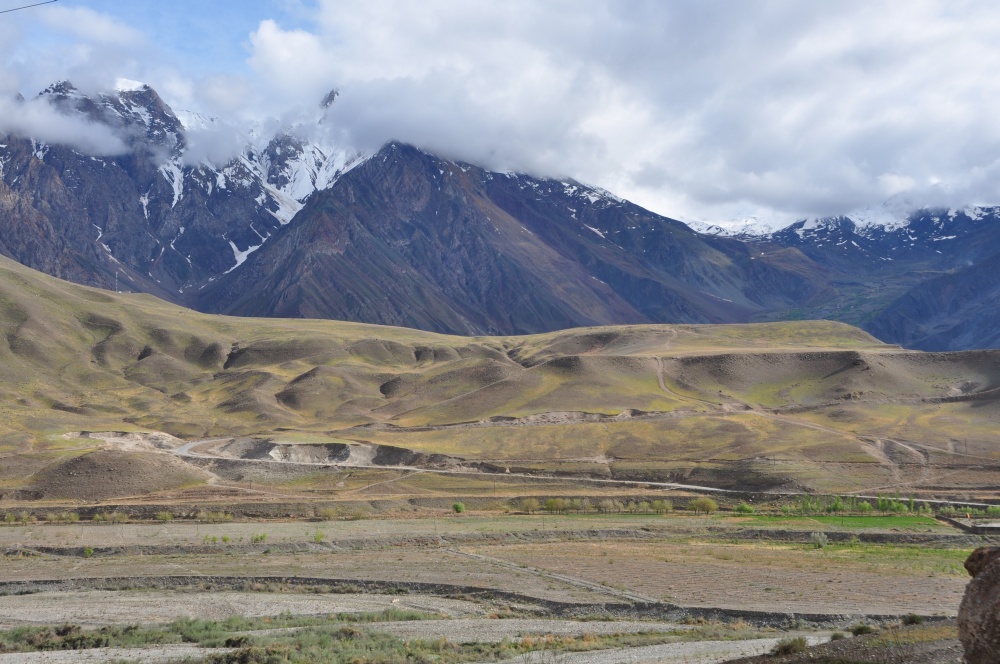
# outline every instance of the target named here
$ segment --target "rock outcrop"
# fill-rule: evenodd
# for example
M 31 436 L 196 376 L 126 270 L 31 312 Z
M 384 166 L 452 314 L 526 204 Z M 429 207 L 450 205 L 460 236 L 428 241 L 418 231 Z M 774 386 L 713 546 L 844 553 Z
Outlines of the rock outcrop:
M 959 636 L 965 651 L 965 663 L 970 664 L 996 664 L 1000 655 L 1000 547 L 984 547 L 974 551 L 965 562 L 965 566 L 973 578 L 968 585 L 959 610 L 958 619 Z

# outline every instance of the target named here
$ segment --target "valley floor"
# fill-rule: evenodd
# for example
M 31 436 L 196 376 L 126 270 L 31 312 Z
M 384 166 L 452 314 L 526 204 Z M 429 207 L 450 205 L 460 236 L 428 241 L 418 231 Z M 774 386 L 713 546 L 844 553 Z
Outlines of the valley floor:
M 85 631 L 129 624 L 164 626 L 180 620 L 320 621 L 282 627 L 286 646 L 296 652 L 292 633 L 345 628 L 324 619 L 406 611 L 420 613 L 420 620 L 384 618 L 358 629 L 405 642 L 423 640 L 451 643 L 446 661 L 481 661 L 499 657 L 535 661 L 546 656 L 570 662 L 609 664 L 620 661 L 717 662 L 770 651 L 779 640 L 801 634 L 815 644 L 862 622 L 890 626 L 911 613 L 935 622 L 954 616 L 968 577 L 961 563 L 978 541 L 924 517 L 874 517 L 849 519 L 758 517 L 666 515 L 509 515 L 465 513 L 338 520 L 310 520 L 14 525 L 0 527 L 4 563 L 0 570 L 0 648 L 11 629 L 73 623 Z M 234 656 L 238 649 L 273 638 L 257 626 L 236 640 L 216 639 L 211 650 L 175 651 L 176 645 L 145 651 L 81 651 L 74 657 L 24 653 L 0 655 L 0 663 L 103 661 L 113 658 L 143 661 Z M 827 532 L 831 543 L 817 548 L 806 539 L 811 532 Z

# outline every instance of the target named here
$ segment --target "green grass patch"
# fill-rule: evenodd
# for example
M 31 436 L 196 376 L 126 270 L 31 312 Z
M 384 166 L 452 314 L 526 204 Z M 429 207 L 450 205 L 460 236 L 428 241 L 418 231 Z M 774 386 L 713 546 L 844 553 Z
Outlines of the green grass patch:
M 848 529 L 865 530 L 876 530 L 891 529 L 906 530 L 915 529 L 923 531 L 929 528 L 940 530 L 951 530 L 948 526 L 942 524 L 933 518 L 925 516 L 874 515 L 870 516 L 848 515 L 841 516 L 833 515 L 804 516 L 798 515 L 750 515 L 745 517 L 755 523 L 782 526 L 800 526 L 807 527 L 819 525 Z

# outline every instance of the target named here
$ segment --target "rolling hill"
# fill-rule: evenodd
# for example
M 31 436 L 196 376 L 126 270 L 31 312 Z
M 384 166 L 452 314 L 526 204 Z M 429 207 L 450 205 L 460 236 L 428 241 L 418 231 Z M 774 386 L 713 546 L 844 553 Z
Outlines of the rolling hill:
M 297 445 L 324 443 L 376 445 L 453 458 L 477 467 L 607 478 L 692 482 L 730 488 L 939 493 L 994 492 L 998 456 L 994 434 L 1000 399 L 1000 351 L 922 353 L 884 344 L 858 329 L 840 323 L 807 321 L 745 325 L 641 325 L 580 328 L 530 336 L 462 337 L 391 327 L 329 321 L 234 318 L 193 312 L 146 295 L 112 293 L 57 280 L 0 258 L 0 304 L 4 343 L 0 345 L 0 495 L 40 498 L 74 497 L 68 473 L 128 472 L 108 459 L 127 459 L 155 490 L 201 483 L 205 472 L 151 446 L 110 447 L 98 439 L 65 436 L 78 431 L 163 432 L 182 439 L 252 436 Z M 111 458 L 92 464 L 96 448 Z

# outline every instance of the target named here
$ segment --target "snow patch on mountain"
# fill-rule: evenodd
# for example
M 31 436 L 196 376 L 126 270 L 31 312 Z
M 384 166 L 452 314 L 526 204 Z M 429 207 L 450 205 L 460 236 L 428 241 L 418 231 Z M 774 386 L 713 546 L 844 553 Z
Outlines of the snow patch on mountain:
M 260 244 L 255 246 L 251 245 L 245 250 L 240 250 L 234 242 L 230 239 L 229 243 L 234 253 L 236 264 L 224 272 L 225 275 L 233 271 L 243 264 L 251 254 L 259 249 L 263 246 L 263 242 Z
M 119 92 L 134 92 L 142 90 L 148 86 L 144 83 L 125 78 L 117 78 L 115 85 L 115 90 Z

